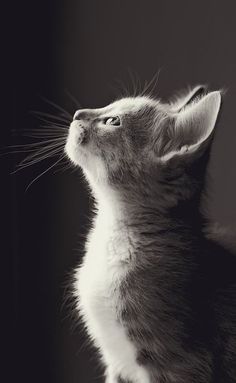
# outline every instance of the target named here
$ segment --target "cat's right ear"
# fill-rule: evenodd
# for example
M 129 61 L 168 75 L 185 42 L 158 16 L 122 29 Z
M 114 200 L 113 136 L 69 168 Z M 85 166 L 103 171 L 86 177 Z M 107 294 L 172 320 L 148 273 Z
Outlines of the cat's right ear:
M 207 86 L 205 85 L 198 85 L 193 88 L 188 88 L 177 93 L 169 103 L 173 112 L 180 112 L 180 110 L 184 108 L 192 102 L 196 100 L 198 98 L 203 96 L 207 91 Z

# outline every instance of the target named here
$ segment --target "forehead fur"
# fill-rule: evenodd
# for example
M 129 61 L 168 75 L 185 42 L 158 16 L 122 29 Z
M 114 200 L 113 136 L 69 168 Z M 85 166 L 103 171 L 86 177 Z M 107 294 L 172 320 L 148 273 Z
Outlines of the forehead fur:
M 116 114 L 123 113 L 127 113 L 125 112 L 133 113 L 137 112 L 141 109 L 150 106 L 148 107 L 153 107 L 158 106 L 159 102 L 148 97 L 144 96 L 139 96 L 141 97 L 131 97 L 123 98 L 112 103 L 105 107 L 100 109 L 100 112 L 107 113 L 118 113 Z

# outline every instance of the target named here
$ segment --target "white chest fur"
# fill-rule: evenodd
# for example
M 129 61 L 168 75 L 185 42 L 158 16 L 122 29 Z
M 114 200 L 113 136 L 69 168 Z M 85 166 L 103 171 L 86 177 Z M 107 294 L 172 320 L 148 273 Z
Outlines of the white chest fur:
M 97 217 L 95 229 L 91 232 L 87 246 L 87 250 L 82 267 L 78 268 L 76 287 L 79 297 L 79 310 L 82 315 L 89 334 L 95 344 L 99 349 L 104 361 L 107 366 L 107 382 L 111 383 L 115 382 L 115 377 L 119 375 L 136 383 L 150 383 L 147 372 L 136 363 L 136 349 L 127 336 L 125 330 L 117 319 L 117 306 L 119 303 L 119 286 L 133 264 L 132 257 L 134 239 L 123 224 L 115 224 L 109 221 L 109 225 L 103 223 L 101 217 Z

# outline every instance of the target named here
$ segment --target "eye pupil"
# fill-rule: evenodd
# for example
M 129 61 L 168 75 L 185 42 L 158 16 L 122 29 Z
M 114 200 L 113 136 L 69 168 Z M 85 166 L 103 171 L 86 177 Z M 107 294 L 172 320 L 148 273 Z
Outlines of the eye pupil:
M 105 119 L 104 123 L 106 124 L 104 125 L 108 125 L 119 126 L 120 124 L 120 118 L 117 116 L 113 117 L 110 117 L 106 119 Z

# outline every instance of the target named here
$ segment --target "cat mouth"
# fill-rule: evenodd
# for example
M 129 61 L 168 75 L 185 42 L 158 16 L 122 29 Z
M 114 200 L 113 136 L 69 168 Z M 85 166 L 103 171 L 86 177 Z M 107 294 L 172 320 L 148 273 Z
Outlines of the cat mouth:
M 81 130 L 78 136 L 77 140 L 77 144 L 79 145 L 83 145 L 87 143 L 88 141 L 88 134 L 82 127 Z

